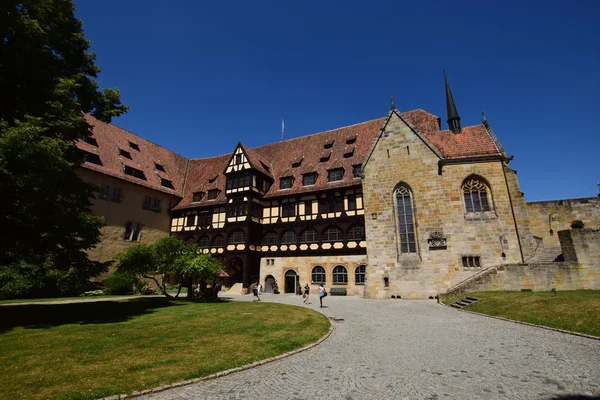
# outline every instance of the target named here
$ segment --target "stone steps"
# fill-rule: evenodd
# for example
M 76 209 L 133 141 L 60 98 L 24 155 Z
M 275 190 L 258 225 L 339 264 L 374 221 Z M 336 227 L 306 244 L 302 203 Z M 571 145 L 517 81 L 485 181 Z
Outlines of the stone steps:
M 562 250 L 561 246 L 552 246 L 550 247 L 546 247 L 544 248 L 530 260 L 527 262 L 542 263 L 553 262 L 557 261 L 562 254 Z
M 454 308 L 461 309 L 465 307 L 478 301 L 479 301 L 479 298 L 467 296 L 468 297 L 465 297 L 460 300 L 450 304 L 450 307 Z
M 227 290 L 223 290 L 223 293 L 227 293 L 227 295 L 241 295 L 246 294 L 244 289 L 243 288 L 243 283 L 235 283 L 234 285 Z

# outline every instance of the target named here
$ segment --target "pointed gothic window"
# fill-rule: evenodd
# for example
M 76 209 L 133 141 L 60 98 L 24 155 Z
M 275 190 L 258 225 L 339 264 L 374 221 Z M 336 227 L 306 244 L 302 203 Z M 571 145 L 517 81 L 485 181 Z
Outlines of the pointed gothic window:
M 491 207 L 488 194 L 489 188 L 481 178 L 473 176 L 466 179 L 463 184 L 462 188 L 464 196 L 465 205 L 467 213 L 474 212 L 480 212 L 491 211 Z
M 400 247 L 401 253 L 417 253 L 414 215 L 414 206 L 412 193 L 407 185 L 402 184 L 395 190 L 395 197 L 397 210 Z

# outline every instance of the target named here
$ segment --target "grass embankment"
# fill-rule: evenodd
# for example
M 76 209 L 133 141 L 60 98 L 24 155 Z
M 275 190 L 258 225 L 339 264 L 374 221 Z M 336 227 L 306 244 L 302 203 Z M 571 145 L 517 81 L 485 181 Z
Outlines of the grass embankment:
M 539 325 L 582 333 L 600 337 L 600 291 L 594 290 L 576 290 L 574 291 L 557 291 L 556 296 L 550 292 L 483 292 L 471 293 L 446 300 L 445 304 L 449 304 L 466 296 L 479 297 L 480 301 L 466 307 L 465 310 Z
M 162 298 L 143 298 L 126 301 L 110 301 L 94 303 L 30 305 L 15 307 L 0 307 L 0 392 L 3 398 L 36 400 L 41 399 L 93 399 L 155 387 L 165 384 L 200 377 L 274 356 L 302 347 L 319 339 L 328 331 L 330 324 L 324 316 L 310 309 L 266 303 L 226 302 L 199 303 L 185 302 L 170 302 Z

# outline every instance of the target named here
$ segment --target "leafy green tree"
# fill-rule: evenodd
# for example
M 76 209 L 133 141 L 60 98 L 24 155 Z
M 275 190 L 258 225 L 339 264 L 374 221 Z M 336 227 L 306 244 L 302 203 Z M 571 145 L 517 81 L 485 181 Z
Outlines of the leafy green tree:
M 215 294 L 212 290 L 208 290 L 207 287 L 209 283 L 214 283 L 223 269 L 222 262 L 209 254 L 199 254 L 188 259 L 184 264 L 181 273 L 183 277 L 188 281 L 197 281 L 200 286 L 200 295 L 206 300 L 214 298 Z M 188 297 L 195 296 L 189 292 L 193 292 L 188 289 Z
M 99 229 L 103 223 L 102 218 L 91 215 L 91 199 L 97 188 L 80 180 L 75 171 L 84 159 L 73 143 L 91 134 L 91 126 L 85 121 L 86 112 L 105 122 L 127 111 L 127 107 L 121 104 L 119 91 L 115 89 L 100 89 L 96 79 L 100 70 L 95 63 L 95 53 L 89 51 L 90 42 L 84 37 L 81 21 L 74 17 L 74 6 L 71 0 L 2 0 L 0 4 L 0 128 L 0 253 L 0 297 L 64 294 L 83 289 L 91 276 L 96 276 L 106 269 L 106 265 L 90 261 L 85 251 L 95 246 L 100 239 Z M 30 274 L 32 268 L 40 270 L 35 274 Z

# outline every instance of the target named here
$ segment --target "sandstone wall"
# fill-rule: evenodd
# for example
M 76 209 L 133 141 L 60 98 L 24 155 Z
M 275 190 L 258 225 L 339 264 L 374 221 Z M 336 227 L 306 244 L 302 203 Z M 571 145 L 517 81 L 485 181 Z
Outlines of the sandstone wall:
M 584 222 L 586 228 L 600 228 L 600 198 L 595 197 L 591 198 L 573 199 L 548 201 L 532 202 L 527 203 L 527 209 L 531 226 L 532 234 L 543 239 L 543 244 L 545 247 L 558 246 L 559 242 L 558 231 L 570 229 L 570 223 L 575 220 L 580 220 Z M 549 232 L 552 228 L 552 234 Z
M 441 293 L 484 268 L 494 265 L 521 262 L 520 250 L 502 162 L 498 161 L 445 165 L 440 176 L 438 170 L 439 158 L 429 146 L 410 129 L 395 113 L 391 118 L 365 166 L 363 184 L 368 261 L 367 282 L 364 289 L 366 298 L 388 298 L 392 295 L 400 295 L 404 298 L 425 298 Z M 394 190 L 401 181 L 407 183 L 413 191 L 418 247 L 418 253 L 401 254 L 398 239 L 398 219 L 395 208 Z M 493 211 L 481 213 L 467 213 L 461 188 L 464 180 L 474 173 L 486 180 L 490 187 Z M 447 249 L 431 250 L 428 240 L 434 232 L 441 232 L 447 241 Z M 462 256 L 480 256 L 481 268 L 464 268 Z M 511 195 L 522 196 L 516 188 Z M 521 216 L 525 225 L 527 216 Z
M 98 186 L 108 185 L 112 188 L 121 188 L 120 202 L 113 202 L 110 197 L 106 199 L 93 199 L 93 205 L 92 210 L 93 214 L 104 217 L 106 225 L 101 229 L 102 237 L 101 242 L 94 248 L 88 251 L 90 259 L 104 262 L 114 259 L 115 255 L 138 243 L 152 243 L 160 238 L 168 236 L 169 232 L 170 219 L 168 209 L 175 204 L 176 197 L 116 178 L 85 169 L 79 169 L 78 172 L 81 178 Z M 125 225 L 129 222 L 142 224 L 141 234 L 139 242 L 124 241 Z M 145 196 L 161 199 L 163 209 L 159 212 L 142 209 Z
M 294 257 L 266 257 L 261 259 L 260 264 L 260 281 L 263 287 L 266 287 L 266 278 L 271 275 L 276 279 L 281 293 L 284 293 L 285 277 L 286 272 L 292 270 L 297 274 L 299 282 L 302 288 L 308 283 L 311 288 L 311 294 L 318 294 L 318 284 L 312 282 L 312 269 L 317 265 L 323 267 L 326 272 L 326 282 L 324 286 L 329 293 L 331 287 L 346 288 L 348 295 L 362 296 L 364 285 L 355 283 L 355 270 L 358 265 L 366 265 L 366 257 L 363 255 L 341 255 L 339 256 L 316 256 Z M 348 273 L 348 284 L 343 285 L 339 284 L 333 284 L 333 268 L 339 265 L 344 266 Z

